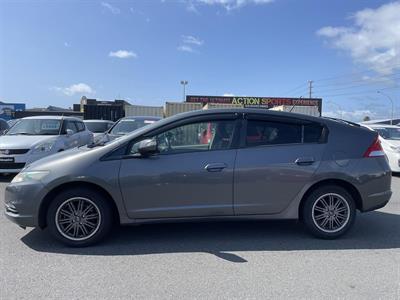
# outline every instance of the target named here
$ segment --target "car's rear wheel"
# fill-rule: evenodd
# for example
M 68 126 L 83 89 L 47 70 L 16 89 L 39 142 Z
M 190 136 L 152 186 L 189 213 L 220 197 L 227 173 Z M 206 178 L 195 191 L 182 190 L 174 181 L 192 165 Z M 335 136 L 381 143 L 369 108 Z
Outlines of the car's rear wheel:
M 50 204 L 47 214 L 47 224 L 53 236 L 65 244 L 71 246 L 82 247 L 91 245 L 103 239 L 109 232 L 112 226 L 112 210 L 106 198 L 100 193 L 94 190 L 83 188 L 75 188 L 59 193 Z
M 343 235 L 351 228 L 354 222 L 356 214 L 356 209 L 354 199 L 347 190 L 339 186 L 322 186 L 311 193 L 305 200 L 306 201 L 303 206 L 303 220 L 308 230 L 315 236 L 326 239 L 333 239 Z

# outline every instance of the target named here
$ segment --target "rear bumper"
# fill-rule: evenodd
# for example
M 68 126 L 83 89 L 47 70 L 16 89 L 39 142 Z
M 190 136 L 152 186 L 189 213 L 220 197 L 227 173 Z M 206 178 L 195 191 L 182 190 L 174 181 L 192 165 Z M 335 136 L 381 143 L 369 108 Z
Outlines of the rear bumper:
M 372 194 L 368 196 L 363 199 L 362 207 L 361 211 L 364 212 L 372 211 L 383 207 L 388 203 L 390 199 L 392 194 L 392 190 L 388 190 L 388 191 Z

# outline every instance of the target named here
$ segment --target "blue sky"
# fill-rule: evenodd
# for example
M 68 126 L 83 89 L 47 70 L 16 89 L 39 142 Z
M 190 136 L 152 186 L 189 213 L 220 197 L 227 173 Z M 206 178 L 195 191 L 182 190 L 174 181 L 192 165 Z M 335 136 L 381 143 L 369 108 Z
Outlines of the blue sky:
M 118 98 L 127 99 L 133 104 L 148 105 L 161 105 L 166 101 L 181 101 L 182 88 L 179 82 L 183 79 L 190 81 L 187 87 L 188 94 L 222 95 L 227 94 L 253 96 L 307 96 L 307 80 L 314 80 L 314 96 L 323 98 L 324 114 L 357 120 L 367 115 L 377 118 L 389 115 L 389 101 L 386 96 L 376 93 L 379 88 L 396 102 L 396 116 L 400 118 L 400 2 L 372 1 L 225 0 L 70 1 L 21 1 L 1 0 L 0 5 L 0 100 L 6 102 L 24 102 L 30 107 L 53 105 L 67 107 L 78 102 L 82 95 L 107 100 Z

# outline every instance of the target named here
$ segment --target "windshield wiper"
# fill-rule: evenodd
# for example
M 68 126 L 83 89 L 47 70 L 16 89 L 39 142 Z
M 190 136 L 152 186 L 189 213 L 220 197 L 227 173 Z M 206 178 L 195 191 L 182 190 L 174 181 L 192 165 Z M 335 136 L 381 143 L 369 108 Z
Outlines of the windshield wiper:
M 103 146 L 107 143 L 103 141 L 101 142 L 94 143 L 87 145 L 88 148 L 92 148 L 100 146 Z
M 20 132 L 16 133 L 9 133 L 6 135 L 33 135 L 33 134 L 26 132 Z

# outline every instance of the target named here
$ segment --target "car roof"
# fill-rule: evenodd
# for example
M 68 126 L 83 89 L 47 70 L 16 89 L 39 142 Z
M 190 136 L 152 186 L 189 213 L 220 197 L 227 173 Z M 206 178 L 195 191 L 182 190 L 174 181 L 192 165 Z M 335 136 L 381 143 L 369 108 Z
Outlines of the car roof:
M 67 119 L 70 120 L 83 121 L 80 119 L 75 117 L 67 116 L 57 116 L 47 115 L 43 115 L 41 116 L 34 116 L 22 118 L 23 119 L 43 119 L 50 120 L 48 119 L 55 120 L 63 120 Z
M 317 122 L 322 122 L 326 123 L 335 122 L 332 120 L 328 120 L 324 118 L 320 117 L 316 117 L 297 113 L 289 112 L 275 111 L 264 108 L 251 108 L 247 107 L 245 108 L 225 108 L 197 110 L 188 112 L 180 113 L 175 115 L 169 118 L 174 118 L 178 119 L 188 117 L 212 114 L 234 113 L 255 114 L 262 114 L 271 116 L 282 117 L 286 117 L 290 118 L 307 120 Z
M 141 120 L 158 120 L 162 119 L 161 117 L 153 116 L 126 116 L 128 117 L 124 117 L 119 120 L 123 120 L 138 119 Z
M 93 119 L 89 120 L 83 120 L 83 122 L 88 123 L 114 123 L 113 121 L 107 120 L 96 119 Z

